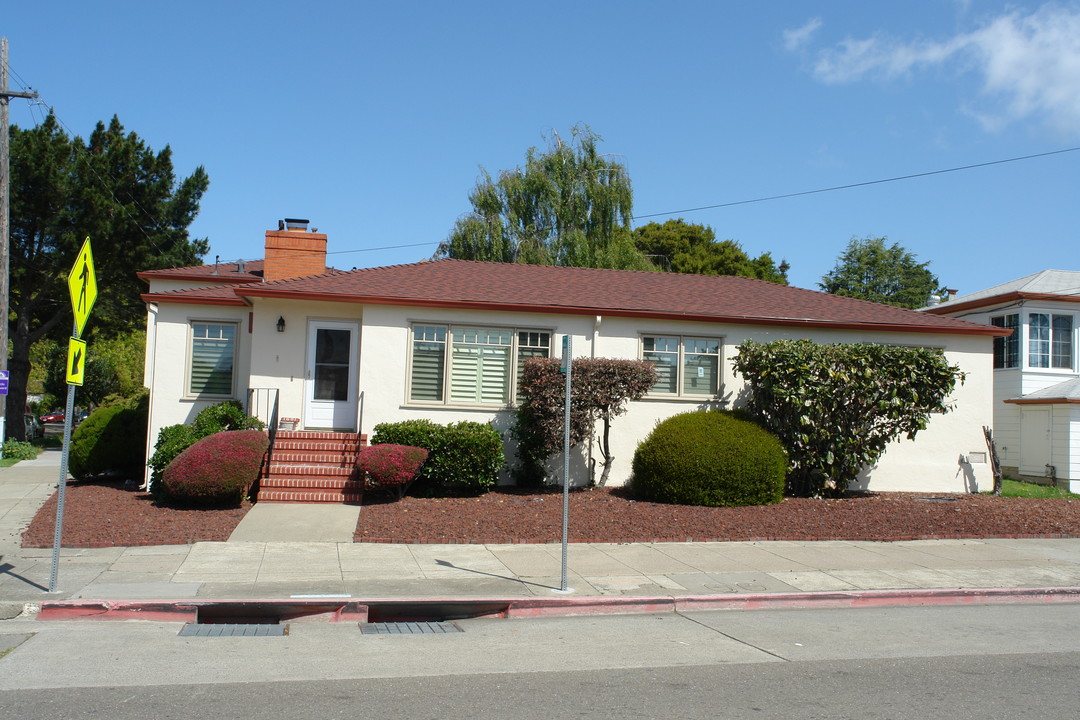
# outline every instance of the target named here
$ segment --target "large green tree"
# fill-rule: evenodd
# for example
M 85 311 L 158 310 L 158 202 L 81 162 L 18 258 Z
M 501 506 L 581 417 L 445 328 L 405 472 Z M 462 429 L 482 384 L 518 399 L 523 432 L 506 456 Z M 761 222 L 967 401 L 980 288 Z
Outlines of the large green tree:
M 568 143 L 556 134 L 545 150 L 528 149 L 524 166 L 500 172 L 496 180 L 485 170 L 469 198 L 474 210 L 458 220 L 435 256 L 472 260 L 570 266 L 629 269 L 653 269 L 649 262 L 635 249 L 630 228 L 632 213 L 632 187 L 625 166 L 598 151 L 597 145 L 602 139 L 586 126 L 574 126 Z
M 99 294 L 85 333 L 91 340 L 138 328 L 145 316 L 135 271 L 196 264 L 209 248 L 206 239 L 189 239 L 188 230 L 210 181 L 201 166 L 179 182 L 174 173 L 170 147 L 156 152 L 133 132 L 127 132 L 115 116 L 108 125 L 99 122 L 87 140 L 69 136 L 51 114 L 39 125 L 30 129 L 10 128 L 10 174 L 11 178 L 9 360 L 10 381 L 6 409 L 10 434 L 22 438 L 22 423 L 11 420 L 22 416 L 30 367 L 30 347 L 36 340 L 51 335 L 62 340 L 74 324 L 65 280 L 84 238 L 91 237 Z
M 823 277 L 819 287 L 829 293 L 912 309 L 925 306 L 932 294 L 945 292 L 938 279 L 928 268 L 930 262 L 919 262 L 915 255 L 898 244 L 887 245 L 887 237 L 867 237 L 862 239 L 853 237 L 838 259 L 835 268 Z
M 635 246 L 659 268 L 671 272 L 710 275 L 734 275 L 762 279 L 787 285 L 786 273 L 789 267 L 786 261 L 776 264 L 770 253 L 766 252 L 752 259 L 735 240 L 717 241 L 714 230 L 706 225 L 686 223 L 682 218 L 659 223 L 653 222 L 634 229 Z

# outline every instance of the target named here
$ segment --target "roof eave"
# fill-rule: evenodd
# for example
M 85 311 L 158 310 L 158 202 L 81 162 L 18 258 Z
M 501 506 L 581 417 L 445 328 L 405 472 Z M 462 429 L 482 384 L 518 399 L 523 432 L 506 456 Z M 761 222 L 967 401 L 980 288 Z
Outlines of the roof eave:
M 1068 404 L 1080 404 L 1080 398 L 1075 398 L 1062 397 L 1058 398 L 1019 398 L 1007 399 L 1002 401 L 1009 404 L 1024 405 Z
M 154 293 L 144 293 L 139 296 L 145 303 L 164 303 L 208 305 L 250 307 L 250 302 L 241 297 L 225 298 L 215 298 Z
M 1049 293 L 1036 293 L 1021 291 L 1014 291 L 1006 293 L 967 301 L 951 301 L 925 309 L 925 312 L 938 315 L 947 315 L 956 312 L 984 308 L 1021 301 L 1030 301 L 1080 303 L 1080 296 Z

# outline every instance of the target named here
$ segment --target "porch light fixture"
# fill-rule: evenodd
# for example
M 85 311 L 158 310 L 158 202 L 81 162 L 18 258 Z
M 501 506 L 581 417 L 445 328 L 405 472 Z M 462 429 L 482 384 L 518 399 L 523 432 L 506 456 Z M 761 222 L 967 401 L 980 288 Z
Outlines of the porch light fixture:
M 285 321 L 283 317 L 279 315 L 276 325 L 277 332 L 282 333 L 285 329 Z

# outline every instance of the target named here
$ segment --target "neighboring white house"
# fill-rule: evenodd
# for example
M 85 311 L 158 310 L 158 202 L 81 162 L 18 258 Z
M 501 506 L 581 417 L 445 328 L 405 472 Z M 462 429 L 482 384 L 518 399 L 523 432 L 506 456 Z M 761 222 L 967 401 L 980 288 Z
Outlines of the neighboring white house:
M 300 428 L 371 432 L 376 424 L 423 417 L 441 423 L 463 420 L 490 422 L 507 436 L 521 363 L 528 357 L 558 355 L 565 335 L 571 337 L 574 356 L 644 359 L 655 363 L 661 377 L 653 391 L 614 421 L 612 484 L 627 481 L 636 444 L 664 417 L 698 408 L 736 406 L 743 384 L 730 365 L 741 341 L 807 338 L 823 343 L 870 342 L 939 348 L 968 375 L 954 395 L 955 411 L 937 416 L 914 441 L 896 441 L 878 465 L 865 471 L 862 484 L 876 490 L 969 492 L 990 483 L 982 427 L 991 423 L 992 338 L 1002 331 L 984 325 L 745 278 L 441 260 L 341 272 L 325 268 L 326 235 L 306 231 L 306 221 L 266 234 L 266 261 L 145 272 L 147 315 L 146 384 L 150 388 L 149 451 L 163 426 L 190 421 L 201 408 L 223 399 L 256 400 L 253 411 L 267 418 L 259 399 L 276 393 L 282 418 L 297 418 Z
M 965 319 L 1013 331 L 1010 335 L 994 339 L 994 435 L 1004 471 L 1026 479 L 1052 479 L 1080 493 L 1080 370 L 1077 353 L 1080 325 L 1080 272 L 1047 270 L 926 308 L 926 312 Z

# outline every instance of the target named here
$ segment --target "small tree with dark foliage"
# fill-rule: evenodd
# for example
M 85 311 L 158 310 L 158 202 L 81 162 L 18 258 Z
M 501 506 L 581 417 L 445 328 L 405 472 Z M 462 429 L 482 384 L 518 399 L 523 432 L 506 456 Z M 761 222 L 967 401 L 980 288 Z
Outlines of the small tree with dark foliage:
M 750 416 L 780 437 L 788 451 L 792 468 L 788 478 L 788 492 L 804 496 L 842 494 L 864 468 L 878 461 L 889 443 L 903 435 L 912 440 L 928 423 L 932 414 L 952 410 L 947 398 L 964 375 L 958 367 L 950 365 L 941 350 L 868 344 L 824 345 L 807 340 L 781 340 L 764 344 L 748 341 L 741 344 L 732 365 L 745 378 L 749 392 L 746 409 Z
M 570 435 L 572 445 L 592 439 L 597 420 L 603 423 L 598 446 L 603 470 L 598 485 L 605 485 L 615 458 L 610 447 L 611 419 L 627 412 L 627 402 L 640 399 L 656 382 L 655 368 L 647 362 L 604 358 L 577 358 L 572 362 Z M 565 377 L 560 370 L 560 360 L 552 358 L 536 358 L 525 361 L 519 391 L 521 397 L 513 433 L 519 443 L 519 478 L 530 482 L 543 477 L 543 464 L 549 456 L 563 448 L 565 404 Z

